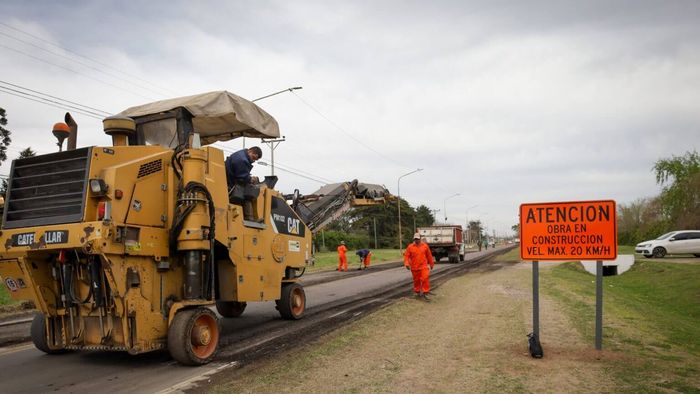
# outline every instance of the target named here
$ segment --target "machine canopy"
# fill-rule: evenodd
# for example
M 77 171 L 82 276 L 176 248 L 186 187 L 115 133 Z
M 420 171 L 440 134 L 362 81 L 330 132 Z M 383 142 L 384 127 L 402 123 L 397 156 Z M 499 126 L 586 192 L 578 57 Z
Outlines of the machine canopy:
M 273 117 L 252 102 L 226 91 L 216 91 L 207 93 L 158 101 L 129 108 L 118 114 L 133 118 L 138 123 L 140 118 L 164 113 L 180 108 L 186 109 L 192 117 L 192 125 L 195 133 L 199 133 L 202 144 L 209 144 L 219 141 L 226 141 L 238 137 L 269 138 L 275 138 L 280 136 L 278 124 Z M 164 119 L 153 123 L 143 128 L 145 140 L 149 143 L 172 147 L 177 138 L 176 122 L 172 119 Z

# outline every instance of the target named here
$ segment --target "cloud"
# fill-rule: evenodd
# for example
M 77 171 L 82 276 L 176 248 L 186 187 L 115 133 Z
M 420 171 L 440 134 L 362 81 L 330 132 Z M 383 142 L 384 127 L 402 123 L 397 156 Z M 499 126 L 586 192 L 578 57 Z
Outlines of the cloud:
M 277 118 L 287 139 L 275 151 L 281 190 L 312 192 L 320 183 L 280 170 L 284 165 L 321 178 L 340 181 L 353 179 L 384 184 L 395 192 L 398 176 L 419 167 L 426 170 L 402 179 L 401 194 L 413 204 L 448 210 L 451 219 L 465 221 L 467 206 L 480 205 L 468 215 L 489 217 L 499 231 L 506 231 L 517 219 L 517 206 L 524 202 L 601 198 L 615 198 L 620 204 L 659 192 L 650 170 L 655 160 L 698 147 L 700 65 L 699 6 L 696 2 L 485 2 L 322 2 L 194 3 L 178 2 L 125 5 L 115 2 L 42 3 L 31 7 L 15 1 L 4 7 L 8 24 L 117 69 L 103 69 L 119 79 L 0 36 L 0 43 L 71 69 L 76 73 L 0 47 L 0 74 L 5 80 L 109 111 L 117 111 L 155 99 L 225 89 L 251 99 L 292 86 L 304 86 L 300 92 L 286 93 L 258 102 Z M 42 153 L 55 150 L 49 129 L 65 112 L 0 93 L 0 103 L 8 112 L 15 149 L 31 146 Z M 80 144 L 109 144 L 98 119 L 80 117 Z M 242 140 L 225 143 L 231 149 L 241 148 Z M 21 36 L 15 31 L 0 25 L 0 32 Z M 73 57 L 72 53 L 54 47 L 62 56 Z M 254 171 L 266 174 L 270 169 L 260 166 Z M 445 203 L 443 198 L 461 192 Z

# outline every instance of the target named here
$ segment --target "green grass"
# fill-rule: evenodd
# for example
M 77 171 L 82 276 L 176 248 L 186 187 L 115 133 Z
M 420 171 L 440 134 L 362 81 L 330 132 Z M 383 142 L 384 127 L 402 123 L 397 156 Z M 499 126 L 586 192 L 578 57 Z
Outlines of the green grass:
M 498 261 L 520 261 L 520 247 L 517 247 L 513 249 L 504 254 L 503 254 L 496 256 L 495 260 Z
M 5 284 L 0 284 L 0 305 L 8 305 L 16 303 L 11 297 L 7 289 L 4 285 Z
M 338 253 L 334 251 L 332 252 L 317 252 L 315 255 L 315 265 L 307 268 L 307 272 L 315 272 L 320 271 L 333 270 L 338 267 Z M 397 249 L 378 249 L 373 251 L 372 249 L 371 266 L 382 262 L 402 260 L 402 253 Z M 355 254 L 356 250 L 350 250 L 347 252 L 348 268 L 350 269 L 359 267 L 359 257 Z
M 635 246 L 633 245 L 618 245 L 618 255 L 621 254 L 632 254 L 632 256 L 635 252 L 634 253 Z
M 612 373 L 619 381 L 632 387 L 642 385 L 641 391 L 658 391 L 664 389 L 685 390 L 697 386 L 700 369 L 700 265 L 682 264 L 640 260 L 624 275 L 604 277 L 603 347 L 631 357 L 630 363 L 611 362 Z M 541 284 L 543 293 L 554 298 L 562 304 L 574 326 L 593 347 L 595 323 L 595 277 L 583 270 L 580 264 L 571 261 L 541 272 Z

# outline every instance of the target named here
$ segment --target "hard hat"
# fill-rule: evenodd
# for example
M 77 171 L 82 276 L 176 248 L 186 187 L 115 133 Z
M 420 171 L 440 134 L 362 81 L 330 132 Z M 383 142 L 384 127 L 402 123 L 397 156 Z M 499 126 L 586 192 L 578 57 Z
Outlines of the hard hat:
M 345 241 L 341 241 L 341 245 L 345 245 Z
M 415 233 L 413 237 L 414 241 L 416 239 L 420 239 L 421 237 L 420 233 Z

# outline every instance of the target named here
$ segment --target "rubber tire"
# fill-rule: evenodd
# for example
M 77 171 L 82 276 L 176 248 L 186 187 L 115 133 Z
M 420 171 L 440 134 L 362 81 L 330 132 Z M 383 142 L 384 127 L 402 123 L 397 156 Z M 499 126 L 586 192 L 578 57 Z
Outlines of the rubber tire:
M 219 321 L 215 313 L 206 307 L 199 307 L 191 309 L 181 310 L 176 313 L 168 329 L 167 343 L 169 352 L 172 358 L 184 365 L 194 366 L 206 364 L 211 361 L 214 357 L 218 348 L 218 343 L 220 335 Z M 201 319 L 211 323 L 213 318 L 214 324 L 209 327 L 215 329 L 212 331 L 210 343 L 202 350 L 202 354 L 197 354 L 195 346 L 192 342 L 192 331 L 196 322 Z
M 654 256 L 651 254 L 644 254 L 644 257 L 648 258 L 652 258 Z
M 656 258 L 663 258 L 666 254 L 667 253 L 664 247 L 657 247 L 653 249 L 653 257 Z
M 462 262 L 464 261 L 465 257 L 465 255 L 464 254 L 460 254 L 459 257 L 459 261 Z
M 276 301 L 277 308 L 283 319 L 290 320 L 298 320 L 302 318 L 304 314 L 306 301 L 305 292 L 302 286 L 297 283 L 285 283 L 282 285 L 281 298 Z M 295 302 L 300 304 L 295 306 Z
M 700 254 L 694 254 L 695 257 L 699 257 L 700 259 Z
M 224 317 L 229 318 L 235 318 L 241 316 L 246 308 L 247 304 L 246 302 L 230 301 L 216 301 L 216 309 L 218 313 Z
M 45 327 L 45 316 L 43 313 L 39 313 L 34 316 L 31 324 L 30 331 L 30 335 L 33 343 L 36 348 L 44 353 L 53 355 L 66 353 L 68 351 L 65 349 L 51 349 L 48 345 L 47 341 L 47 337 Z
M 458 257 L 456 256 L 451 255 L 449 256 L 448 257 L 448 261 L 450 264 L 454 264 L 458 262 Z

